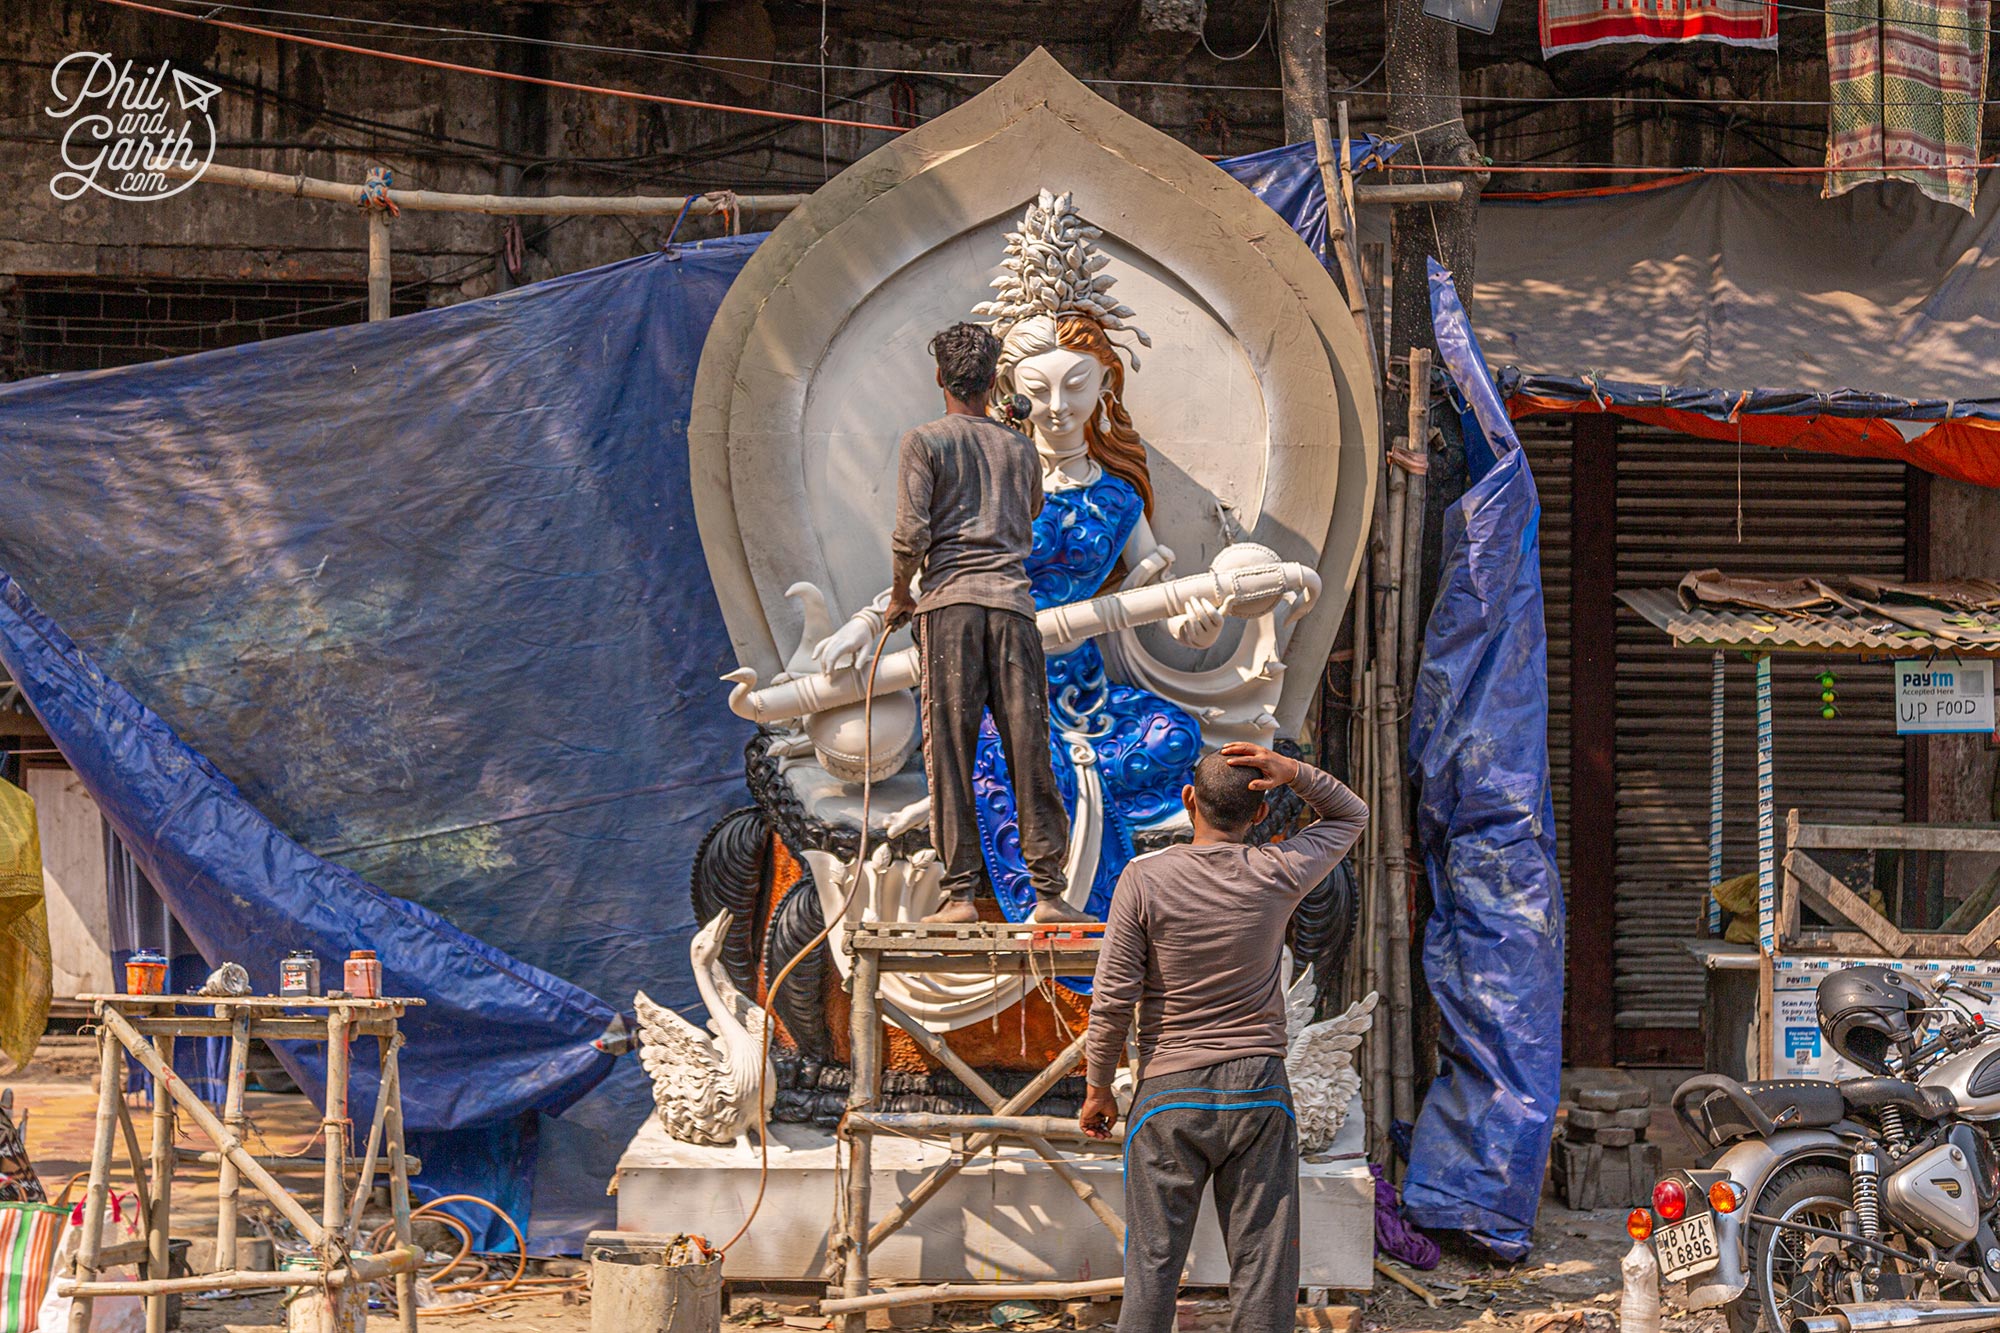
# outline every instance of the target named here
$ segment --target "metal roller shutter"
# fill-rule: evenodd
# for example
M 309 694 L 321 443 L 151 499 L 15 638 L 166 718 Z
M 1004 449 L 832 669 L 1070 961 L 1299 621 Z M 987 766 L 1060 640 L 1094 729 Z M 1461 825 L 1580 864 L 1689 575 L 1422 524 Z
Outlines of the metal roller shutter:
M 1617 588 L 1672 586 L 1696 568 L 1785 577 L 1834 574 L 1905 575 L 1906 492 L 1903 464 L 1704 441 L 1621 421 L 1617 437 Z M 1703 999 L 1703 974 L 1684 948 L 1706 906 L 1711 655 L 1677 647 L 1621 604 L 1616 623 L 1616 844 L 1615 1023 L 1619 1029 L 1699 1029 Z M 1796 807 L 1816 818 L 1872 822 L 1900 820 L 1904 809 L 1904 743 L 1894 732 L 1891 675 L 1886 664 L 1778 653 L 1773 664 L 1776 812 Z M 1726 671 L 1724 878 L 1756 869 L 1753 672 L 1741 655 L 1731 655 Z M 1816 675 L 1829 665 L 1836 671 L 1839 718 L 1822 720 Z
M 1514 423 L 1528 456 L 1541 502 L 1540 553 L 1547 649 L 1549 694 L 1548 742 L 1557 835 L 1559 870 L 1565 887 L 1570 883 L 1570 836 L 1571 743 L 1570 738 L 1571 512 L 1572 418 L 1563 415 L 1525 418 Z

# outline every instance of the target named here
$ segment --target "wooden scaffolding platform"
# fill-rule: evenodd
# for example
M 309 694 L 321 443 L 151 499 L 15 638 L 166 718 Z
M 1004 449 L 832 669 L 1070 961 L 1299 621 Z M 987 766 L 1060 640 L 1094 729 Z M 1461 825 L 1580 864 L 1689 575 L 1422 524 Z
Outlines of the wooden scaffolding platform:
M 1048 925 L 996 922 L 961 925 L 868 921 L 849 932 L 852 1071 L 848 1105 L 840 1130 L 849 1152 L 845 1189 L 838 1197 L 829 1275 L 840 1273 L 839 1295 L 822 1303 L 823 1312 L 841 1317 L 843 1333 L 864 1333 L 868 1309 L 921 1300 L 1078 1297 L 1116 1293 L 1123 1279 L 1084 1282 L 875 1292 L 870 1288 L 869 1253 L 902 1226 L 976 1156 L 1004 1140 L 1026 1145 L 1061 1178 L 1123 1246 L 1124 1224 L 1116 1212 L 1051 1142 L 1060 1137 L 1067 1151 L 1120 1151 L 1122 1131 L 1107 1140 L 1088 1139 L 1068 1122 L 1026 1113 L 1077 1066 L 1085 1040 L 1081 1033 L 1013 1098 L 1004 1097 L 941 1038 L 880 994 L 883 973 L 985 973 L 1042 980 L 1093 975 L 1102 938 L 1102 922 Z M 905 1031 L 923 1051 L 953 1073 L 990 1109 L 987 1115 L 896 1114 L 880 1111 L 885 1021 Z M 935 1168 L 882 1218 L 871 1222 L 872 1138 L 877 1133 L 949 1139 L 956 1150 L 952 1159 Z
M 400 1017 L 423 1000 L 110 994 L 78 997 L 90 1003 L 99 1041 L 98 1105 L 77 1272 L 56 1275 L 74 1297 L 68 1333 L 88 1330 L 96 1296 L 144 1296 L 148 1333 L 165 1333 L 168 1295 L 193 1291 L 307 1288 L 329 1306 L 327 1326 L 343 1328 L 366 1283 L 394 1276 L 401 1329 L 416 1331 L 415 1279 L 421 1255 L 413 1243 L 398 1064 Z M 252 1038 L 326 1043 L 322 1211 L 316 1219 L 242 1143 L 248 1048 Z M 217 1272 L 183 1278 L 169 1277 L 171 1205 L 174 1174 L 183 1158 L 176 1146 L 177 1115 L 184 1113 L 215 1148 L 193 1159 L 218 1165 Z M 313 1248 L 317 1265 L 247 1272 L 236 1268 L 239 1186 L 245 1178 Z M 172 1070 L 173 1044 L 182 1037 L 226 1037 L 231 1042 L 223 1112 L 219 1118 Z M 378 1039 L 381 1083 L 363 1157 L 354 1159 L 347 1109 L 351 1043 L 362 1036 Z M 102 1231 L 116 1138 L 121 1138 L 131 1166 L 147 1235 L 128 1246 L 104 1244 Z M 354 1254 L 363 1212 L 386 1155 L 397 1246 L 381 1255 Z M 149 1160 L 143 1160 L 124 1087 L 128 1056 L 153 1076 L 152 1137 Z M 100 1281 L 107 1268 L 146 1262 L 148 1276 L 138 1281 Z

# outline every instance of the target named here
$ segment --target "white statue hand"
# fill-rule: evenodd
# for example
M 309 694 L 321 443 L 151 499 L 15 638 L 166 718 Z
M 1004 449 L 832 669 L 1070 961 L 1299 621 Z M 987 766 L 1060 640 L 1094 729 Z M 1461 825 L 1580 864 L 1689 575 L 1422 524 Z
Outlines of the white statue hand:
M 1198 598 L 1191 602 L 1186 612 L 1167 619 L 1166 628 L 1175 641 L 1189 648 L 1203 649 L 1212 645 L 1219 637 L 1226 615 L 1220 606 L 1210 600 Z
M 1163 575 L 1173 564 L 1176 558 L 1172 549 L 1160 543 L 1133 566 L 1130 572 L 1120 585 L 1122 590 L 1128 590 L 1149 584 Z
M 815 646 L 811 655 L 822 672 L 829 672 L 842 668 L 864 666 L 872 653 L 880 627 L 870 612 L 865 610 L 846 621 L 839 629 Z

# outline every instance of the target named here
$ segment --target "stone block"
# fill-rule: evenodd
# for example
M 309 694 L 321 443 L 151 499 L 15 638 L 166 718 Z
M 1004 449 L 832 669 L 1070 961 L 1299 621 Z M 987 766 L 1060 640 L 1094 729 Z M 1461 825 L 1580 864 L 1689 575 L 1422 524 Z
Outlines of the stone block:
M 1563 1141 L 1556 1143 L 1552 1160 L 1552 1175 L 1557 1195 L 1572 1209 L 1628 1208 L 1645 1204 L 1660 1173 L 1660 1150 L 1656 1144 L 1636 1143 L 1620 1147 L 1605 1144 Z
M 1094 1300 L 1070 1300 L 1062 1303 L 1061 1312 L 1069 1317 L 1076 1329 L 1087 1329 L 1116 1323 L 1120 1315 L 1122 1302 L 1115 1298 Z
M 1651 1098 L 1650 1091 L 1642 1085 L 1580 1087 L 1575 1094 L 1575 1101 L 1580 1108 L 1591 1111 L 1612 1112 L 1650 1106 Z
M 1594 1110 L 1579 1106 L 1569 1112 L 1564 1122 L 1571 1137 L 1578 1137 L 1578 1131 L 1593 1132 L 1618 1129 L 1628 1129 L 1643 1133 L 1651 1124 L 1651 1111 L 1648 1106 L 1610 1111 Z
M 1316 1333 L 1350 1333 L 1359 1328 L 1359 1309 L 1353 1306 L 1340 1305 L 1336 1306 L 1298 1306 L 1295 1324 L 1297 1328 L 1312 1330 Z

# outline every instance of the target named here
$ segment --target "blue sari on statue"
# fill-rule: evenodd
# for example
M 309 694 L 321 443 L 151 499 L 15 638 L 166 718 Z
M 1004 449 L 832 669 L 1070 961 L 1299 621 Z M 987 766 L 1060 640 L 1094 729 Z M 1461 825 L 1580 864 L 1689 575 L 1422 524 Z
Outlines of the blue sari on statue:
M 1103 919 L 1119 875 L 1133 854 L 1133 830 L 1166 818 L 1180 809 L 1180 793 L 1200 752 L 1200 728 L 1184 710 L 1155 694 L 1109 680 L 1097 643 L 1089 640 L 1048 661 L 1052 763 L 1067 811 L 1074 820 L 1080 782 L 1072 745 L 1089 747 L 1102 785 L 1104 826 L 1097 869 L 1085 911 Z M 1049 492 L 1034 525 L 1033 547 L 1026 564 L 1038 610 L 1092 599 L 1110 576 L 1143 511 L 1143 499 L 1130 483 L 1106 471 L 1088 486 Z M 1015 801 L 999 738 L 990 717 L 982 723 L 974 770 L 974 789 L 984 857 L 996 897 L 1009 921 L 1025 920 L 1036 900 L 1020 850 Z

